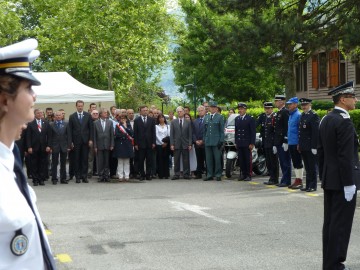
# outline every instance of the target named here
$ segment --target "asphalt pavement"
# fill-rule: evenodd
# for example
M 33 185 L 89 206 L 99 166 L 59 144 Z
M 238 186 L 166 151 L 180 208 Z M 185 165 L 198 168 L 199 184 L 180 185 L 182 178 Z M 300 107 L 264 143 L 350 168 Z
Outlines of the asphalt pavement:
M 76 184 L 73 180 L 67 185 L 53 185 L 48 181 L 45 186 L 34 187 L 37 195 L 38 205 L 43 221 L 48 229 L 48 236 L 57 261 L 58 269 L 115 270 L 137 270 L 157 269 L 196 270 L 227 269 L 300 270 L 321 269 L 322 262 L 321 237 L 323 210 L 323 193 L 319 185 L 317 192 L 310 193 L 263 185 L 268 178 L 257 176 L 250 182 L 240 182 L 233 179 L 225 179 L 221 181 L 183 180 L 164 180 L 140 181 L 136 180 L 126 183 L 98 183 L 96 178 L 90 179 L 90 183 Z M 347 265 L 352 269 L 360 269 L 360 209 L 357 209 L 354 220 L 353 230 L 349 248 Z

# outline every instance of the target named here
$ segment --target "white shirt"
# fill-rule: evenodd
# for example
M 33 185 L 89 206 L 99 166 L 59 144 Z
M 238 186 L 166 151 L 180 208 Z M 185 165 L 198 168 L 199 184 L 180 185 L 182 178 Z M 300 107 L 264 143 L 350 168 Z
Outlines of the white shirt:
M 162 125 L 156 125 L 156 145 L 161 145 L 163 144 L 162 139 L 168 136 L 170 136 L 170 126 L 168 125 L 160 126 Z
M 0 229 L 0 270 L 37 269 L 45 269 L 37 224 L 34 215 L 25 198 L 20 191 L 15 180 L 15 176 L 13 171 L 14 165 L 14 156 L 11 149 L 0 142 Z M 10 249 L 10 243 L 16 232 L 20 228 L 22 229 L 22 233 L 27 236 L 29 243 L 27 252 L 21 256 L 17 256 L 13 255 Z M 36 214 L 38 215 L 37 209 L 35 205 L 36 195 L 30 186 L 29 189 L 30 195 L 33 202 Z M 40 216 L 39 219 L 41 223 Z

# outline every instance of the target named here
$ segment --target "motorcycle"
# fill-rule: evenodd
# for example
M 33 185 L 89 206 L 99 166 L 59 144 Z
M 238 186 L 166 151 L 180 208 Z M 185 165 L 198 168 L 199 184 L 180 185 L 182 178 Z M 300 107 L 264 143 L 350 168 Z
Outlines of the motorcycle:
M 238 161 L 237 151 L 235 145 L 235 119 L 238 114 L 233 114 L 228 118 L 225 130 L 225 142 L 224 144 L 226 156 L 225 169 L 225 176 L 229 178 L 235 173 L 241 174 L 240 169 Z M 262 145 L 262 140 L 259 133 L 256 134 L 255 146 L 252 151 L 252 169 L 255 174 L 259 175 L 263 175 L 267 173 L 267 169 L 266 165 L 265 154 Z

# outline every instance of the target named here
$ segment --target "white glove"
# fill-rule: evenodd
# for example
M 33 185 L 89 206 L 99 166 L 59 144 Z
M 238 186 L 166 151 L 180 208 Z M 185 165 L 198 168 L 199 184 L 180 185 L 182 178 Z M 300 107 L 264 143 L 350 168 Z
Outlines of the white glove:
M 317 154 L 317 149 L 311 149 L 312 154 L 315 155 Z
M 356 191 L 356 186 L 354 185 L 350 186 L 344 186 L 344 192 L 345 198 L 348 202 L 352 200 L 354 195 Z
M 277 150 L 276 146 L 273 146 L 273 153 L 274 155 L 277 154 Z
M 288 151 L 288 144 L 287 143 L 283 143 L 282 146 L 285 152 Z

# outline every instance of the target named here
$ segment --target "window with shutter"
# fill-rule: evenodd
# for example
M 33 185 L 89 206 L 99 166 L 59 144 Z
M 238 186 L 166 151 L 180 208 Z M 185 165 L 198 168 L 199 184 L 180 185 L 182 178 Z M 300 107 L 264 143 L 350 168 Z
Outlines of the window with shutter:
M 339 85 L 339 52 L 338 50 L 334 50 L 329 53 L 329 87 L 334 87 Z
M 312 88 L 317 89 L 319 88 L 318 77 L 319 79 L 318 66 L 318 55 L 314 55 L 313 57 L 312 55 Z

